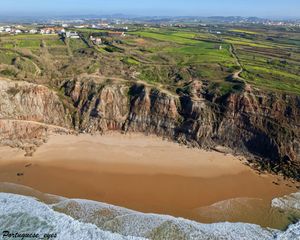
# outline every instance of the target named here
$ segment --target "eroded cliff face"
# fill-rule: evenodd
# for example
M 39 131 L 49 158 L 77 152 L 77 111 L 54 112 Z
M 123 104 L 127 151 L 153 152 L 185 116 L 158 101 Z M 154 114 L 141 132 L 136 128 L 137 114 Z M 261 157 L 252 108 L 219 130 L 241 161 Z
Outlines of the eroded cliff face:
M 61 132 L 68 133 L 72 126 L 71 117 L 68 110 L 64 106 L 61 99 L 57 96 L 55 92 L 44 86 L 32 84 L 24 82 L 17 82 L 6 79 L 0 79 L 0 143 L 14 147 L 19 147 L 26 150 L 27 154 L 31 154 L 35 149 L 38 146 L 43 143 L 51 132 Z
M 231 148 L 234 152 L 246 156 L 249 160 L 265 169 L 280 173 L 300 179 L 300 97 L 291 95 L 276 93 L 271 93 L 246 86 L 244 90 L 224 95 L 212 94 L 204 83 L 196 80 L 190 84 L 188 93 L 179 90 L 177 94 L 162 90 L 149 85 L 117 81 L 113 82 L 105 82 L 85 79 L 83 80 L 71 80 L 64 82 L 60 93 L 55 92 L 44 86 L 37 85 L 24 82 L 16 82 L 5 80 L 0 80 L 0 143 L 26 149 L 27 153 L 32 153 L 36 147 L 43 143 L 51 132 L 72 133 L 72 129 L 81 132 L 94 133 L 98 132 L 103 133 L 112 130 L 116 130 L 124 132 L 142 132 L 146 134 L 155 134 L 191 146 L 212 149 L 221 146 Z
M 143 132 L 147 134 L 156 134 L 192 146 L 208 148 L 219 146 L 229 147 L 237 153 L 244 155 L 265 169 L 299 178 L 300 170 L 300 97 L 276 93 L 270 93 L 253 89 L 248 86 L 242 91 L 221 96 L 213 95 L 199 82 L 192 83 L 192 91 L 188 94 L 181 93 L 177 95 L 169 94 L 156 88 L 137 84 L 125 84 L 119 83 L 103 84 L 90 81 L 69 81 L 64 84 L 63 88 L 65 95 L 69 97 L 77 110 L 73 122 L 76 129 L 90 133 L 100 132 L 104 133 L 109 130 L 118 130 L 128 132 Z
M 232 94 L 228 96 L 221 102 L 223 116 L 218 129 L 216 139 L 220 143 L 224 143 L 228 146 L 244 153 L 245 154 L 250 153 L 257 157 L 260 163 L 264 168 L 271 169 L 277 172 L 281 172 L 288 175 L 299 177 L 300 161 L 300 100 L 299 96 L 291 96 L 282 94 L 266 93 L 255 90 L 249 90 L 239 94 Z

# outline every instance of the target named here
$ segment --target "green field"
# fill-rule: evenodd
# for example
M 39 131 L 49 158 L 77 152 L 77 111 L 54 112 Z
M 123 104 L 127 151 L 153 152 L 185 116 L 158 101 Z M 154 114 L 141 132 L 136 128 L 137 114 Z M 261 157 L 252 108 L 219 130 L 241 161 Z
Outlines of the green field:
M 149 31 L 151 32 L 145 31 L 137 31 L 139 32 L 134 32 L 130 33 L 140 37 L 149 38 L 157 40 L 175 43 L 182 44 L 191 44 L 193 45 L 198 43 L 198 41 L 191 38 L 190 37 L 192 36 L 187 37 L 186 35 L 182 35 L 182 33 L 172 34 L 174 33 L 160 32 L 155 32 Z
M 241 33 L 250 34 L 254 34 L 252 35 L 261 34 L 259 32 L 249 31 L 251 30 L 239 29 L 233 29 L 229 31 L 234 32 Z
M 229 26 L 217 28 L 190 26 L 184 28 L 168 27 L 133 27 L 134 30 L 128 32 L 125 37 L 117 39 L 107 38 L 104 44 L 96 46 L 89 40 L 89 36 L 104 31 L 92 29 L 70 29 L 81 33 L 82 39 L 66 39 L 65 41 L 56 35 L 22 34 L 14 36 L 6 35 L 0 36 L 0 74 L 18 78 L 46 79 L 44 81 L 64 79 L 82 74 L 95 74 L 131 80 L 138 80 L 157 85 L 175 93 L 178 89 L 182 89 L 190 82 L 196 80 L 208 82 L 207 86 L 211 91 L 221 94 L 242 90 L 244 82 L 256 87 L 274 91 L 286 92 L 294 94 L 300 94 L 300 38 L 298 32 L 290 30 L 279 30 L 275 28 L 264 29 L 259 26 L 252 26 L 248 28 L 244 26 Z M 232 77 L 238 70 L 243 70 L 238 81 Z

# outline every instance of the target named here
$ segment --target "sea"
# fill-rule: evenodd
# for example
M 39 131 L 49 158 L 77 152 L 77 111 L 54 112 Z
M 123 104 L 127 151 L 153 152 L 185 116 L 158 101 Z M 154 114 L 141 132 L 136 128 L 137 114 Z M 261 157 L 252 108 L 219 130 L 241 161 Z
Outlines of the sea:
M 207 224 L 180 218 L 176 218 L 171 216 L 147 213 L 143 213 L 128 209 L 104 203 L 89 200 L 79 199 L 71 199 L 39 192 L 28 187 L 9 183 L 0 183 L 0 239 L 24 239 L 82 240 L 139 239 L 160 239 L 164 240 L 189 239 L 233 239 L 231 240 L 242 239 L 248 240 L 273 239 L 300 239 L 300 192 L 279 198 L 273 199 L 271 205 L 272 209 L 280 212 L 285 216 L 290 217 L 290 224 L 284 229 L 275 229 L 245 222 L 219 222 Z M 228 206 L 234 202 L 238 201 L 240 206 L 239 200 L 231 200 L 226 202 L 220 203 L 215 206 L 219 210 L 223 208 L 228 212 Z M 245 205 L 247 201 L 243 198 L 241 202 Z M 210 206 L 210 211 L 214 206 Z

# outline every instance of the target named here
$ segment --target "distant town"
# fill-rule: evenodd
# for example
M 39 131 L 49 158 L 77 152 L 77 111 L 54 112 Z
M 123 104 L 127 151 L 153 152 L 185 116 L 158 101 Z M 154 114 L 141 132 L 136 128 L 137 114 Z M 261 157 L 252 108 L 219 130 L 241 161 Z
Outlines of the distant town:
M 71 34 L 66 31 L 67 28 L 80 29 L 86 28 L 102 30 L 110 30 L 115 32 L 120 31 L 123 35 L 125 31 L 129 30 L 127 26 L 117 27 L 106 22 L 99 22 L 101 23 L 93 24 L 77 24 L 57 23 L 53 23 L 41 25 L 35 24 L 24 24 L 22 25 L 18 24 L 14 24 L 8 25 L 0 24 L 0 33 L 13 34 L 29 33 L 30 34 L 69 34 L 70 37 L 75 37 L 75 35 Z M 74 21 L 77 22 L 79 21 Z
M 40 24 L 47 26 L 59 26 L 65 28 L 71 27 L 74 28 L 114 29 L 128 30 L 128 25 L 137 24 L 163 25 L 172 26 L 188 24 L 189 25 L 193 24 L 195 25 L 218 24 L 257 25 L 287 27 L 300 27 L 300 19 L 275 19 L 252 17 L 242 17 L 238 16 L 226 17 L 219 16 L 209 17 L 194 17 L 190 16 L 186 17 L 165 17 L 161 16 L 153 17 L 137 17 L 124 15 L 95 16 L 64 16 L 55 18 L 39 17 L 10 17 L 0 16 L 0 33 L 3 32 L 20 33 L 24 31 L 21 26 L 14 24 L 35 25 L 41 27 Z M 14 28 L 10 29 L 10 25 L 14 26 Z M 37 31 L 42 28 L 38 28 Z
M 255 25 L 285 27 L 291 27 L 300 28 L 300 20 L 296 19 L 292 20 L 274 20 L 251 17 L 248 18 L 244 17 L 208 17 L 204 18 L 200 17 L 149 17 L 134 18 L 122 16 L 118 18 L 114 17 L 109 17 L 97 19 L 98 18 L 88 18 L 84 17 L 80 18 L 53 19 L 27 20 L 27 22 L 18 21 L 9 23 L 1 23 L 1 17 L 0 20 L 0 34 L 9 34 L 13 35 L 22 34 L 41 34 L 46 35 L 53 34 L 57 34 L 67 38 L 80 38 L 80 37 L 76 30 L 84 29 L 99 30 L 103 30 L 102 36 L 111 37 L 123 37 L 129 29 L 129 27 L 173 27 L 184 28 L 192 25 L 204 27 L 211 26 L 216 28 L 216 24 L 222 26 L 222 24 L 249 25 Z M 95 43 L 99 44 L 103 40 L 91 36 L 91 40 Z M 221 34 L 221 31 L 213 30 L 208 31 L 217 34 Z
M 6 25 L 0 26 L 0 34 L 5 35 L 31 34 L 52 35 L 59 35 L 62 39 L 67 38 L 73 39 L 77 39 L 81 38 L 80 34 L 77 30 L 87 29 L 94 30 L 101 30 L 103 31 L 97 32 L 97 36 L 90 35 L 90 40 L 93 44 L 98 45 L 104 43 L 108 44 L 113 43 L 112 38 L 118 38 L 126 36 L 125 32 L 129 30 L 127 26 L 116 26 L 104 21 L 98 23 L 88 24 L 77 24 L 59 23 L 53 23 L 46 25 L 29 24 L 29 25 L 25 24 L 21 25 L 20 24 Z M 84 21 L 75 21 L 75 23 L 80 23 Z M 106 39 L 110 38 L 110 40 Z

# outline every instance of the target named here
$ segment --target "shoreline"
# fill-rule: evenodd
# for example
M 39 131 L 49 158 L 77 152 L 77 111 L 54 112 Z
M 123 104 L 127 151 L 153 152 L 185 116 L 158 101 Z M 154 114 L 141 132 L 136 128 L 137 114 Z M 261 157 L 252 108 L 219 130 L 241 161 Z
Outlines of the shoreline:
M 51 135 L 49 141 L 39 148 L 32 157 L 25 157 L 22 150 L 5 147 L 0 147 L 0 182 L 9 182 L 28 186 L 42 192 L 70 198 L 77 198 L 94 200 L 128 208 L 143 212 L 165 214 L 196 220 L 201 220 L 200 216 L 195 216 L 195 210 L 203 208 L 219 202 L 238 198 L 261 199 L 267 202 L 275 198 L 297 191 L 296 185 L 291 182 L 282 179 L 280 185 L 273 184 L 281 177 L 265 174 L 259 174 L 241 161 L 238 157 L 228 154 L 191 148 L 153 136 L 147 136 L 140 134 L 123 135 L 118 133 L 111 133 L 107 135 Z

